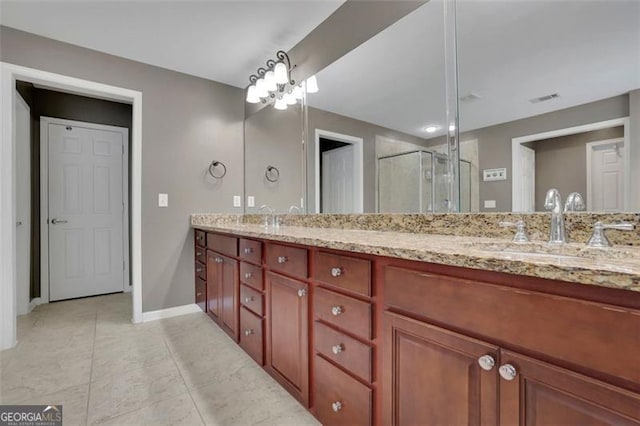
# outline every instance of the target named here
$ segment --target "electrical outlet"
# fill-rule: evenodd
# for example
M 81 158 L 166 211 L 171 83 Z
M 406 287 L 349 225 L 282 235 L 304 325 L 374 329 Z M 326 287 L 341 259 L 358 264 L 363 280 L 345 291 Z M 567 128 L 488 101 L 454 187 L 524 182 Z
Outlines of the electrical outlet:
M 234 195 L 233 198 L 233 207 L 241 207 L 241 196 L 237 195 Z
M 501 181 L 507 179 L 507 168 L 497 168 L 495 169 L 487 169 L 483 170 L 483 181 Z
M 158 196 L 158 207 L 168 207 L 168 194 L 163 193 L 159 193 Z
M 485 200 L 484 203 L 484 208 L 488 209 L 491 208 L 496 208 L 496 200 Z
M 253 196 L 248 196 L 247 199 L 247 207 L 255 207 L 255 197 Z

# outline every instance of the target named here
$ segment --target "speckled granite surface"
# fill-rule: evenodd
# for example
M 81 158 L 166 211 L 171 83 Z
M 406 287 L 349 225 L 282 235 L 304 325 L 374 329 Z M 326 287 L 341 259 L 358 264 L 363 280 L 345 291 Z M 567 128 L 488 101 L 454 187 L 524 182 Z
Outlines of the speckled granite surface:
M 559 248 L 550 248 L 540 241 L 525 246 L 509 243 L 510 232 L 490 235 L 504 237 L 500 239 L 465 235 L 468 230 L 450 229 L 448 234 L 441 232 L 437 234 L 424 231 L 435 227 L 435 220 L 428 225 L 422 224 L 418 231 L 411 232 L 403 226 L 412 220 L 418 221 L 417 217 L 410 218 L 405 215 L 386 215 L 392 227 L 386 228 L 377 222 L 374 230 L 353 229 L 353 222 L 348 222 L 352 228 L 335 226 L 336 221 L 328 217 L 324 217 L 326 225 L 335 224 L 331 227 L 286 225 L 286 219 L 295 223 L 292 216 L 285 217 L 285 225 L 275 231 L 249 222 L 262 221 L 262 216 L 210 215 L 192 215 L 191 223 L 194 227 L 207 230 L 233 233 L 237 235 L 320 247 L 456 266 L 544 278 L 636 291 L 640 291 L 640 247 L 616 247 L 608 250 L 586 249 L 583 243 L 571 243 Z M 513 218 L 509 215 L 484 215 L 485 228 L 500 220 Z M 372 220 L 371 215 L 359 215 L 361 220 L 359 226 Z M 434 215 L 447 224 L 450 215 Z M 466 226 L 478 230 L 480 226 L 477 221 Z M 304 216 L 294 216 L 299 221 L 310 220 Z M 405 231 L 400 233 L 392 224 L 403 223 L 395 226 Z M 637 224 L 638 215 L 627 215 L 635 219 Z M 343 220 L 343 216 L 332 216 L 338 220 Z M 399 216 L 405 216 L 405 220 L 400 220 Z M 536 239 L 536 234 L 532 233 L 532 239 Z M 460 223 L 455 227 L 465 227 Z

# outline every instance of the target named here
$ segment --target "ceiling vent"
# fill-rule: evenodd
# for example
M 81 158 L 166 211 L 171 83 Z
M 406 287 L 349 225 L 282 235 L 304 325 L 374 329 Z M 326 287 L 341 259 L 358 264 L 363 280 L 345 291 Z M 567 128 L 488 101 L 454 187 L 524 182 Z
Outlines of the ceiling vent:
M 549 101 L 553 99 L 559 98 L 559 94 L 557 93 L 554 93 L 547 95 L 536 98 L 531 99 L 528 101 L 534 104 L 538 104 L 537 103 Z
M 470 92 L 470 93 L 461 97 L 460 96 L 460 101 L 464 102 L 468 102 L 479 99 L 482 97 L 480 95 L 474 92 Z

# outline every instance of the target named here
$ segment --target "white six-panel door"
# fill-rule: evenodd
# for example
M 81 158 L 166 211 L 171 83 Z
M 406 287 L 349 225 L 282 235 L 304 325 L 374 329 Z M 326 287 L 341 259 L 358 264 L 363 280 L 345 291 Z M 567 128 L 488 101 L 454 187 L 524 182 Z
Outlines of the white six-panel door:
M 602 212 L 617 212 L 624 211 L 624 184 L 625 180 L 624 173 L 624 140 L 615 140 L 591 143 L 587 145 L 588 154 L 587 156 L 590 161 L 588 165 L 588 191 L 587 198 L 588 210 Z
M 322 171 L 322 213 L 355 213 L 355 183 L 353 169 L 355 152 L 354 145 L 350 144 L 345 146 L 331 150 L 322 153 L 323 160 Z
M 124 136 L 121 132 L 92 129 L 87 122 L 87 127 L 49 123 L 47 127 L 48 137 L 48 210 L 49 252 L 49 299 L 52 301 L 122 291 L 124 286 L 124 218 L 123 168 Z

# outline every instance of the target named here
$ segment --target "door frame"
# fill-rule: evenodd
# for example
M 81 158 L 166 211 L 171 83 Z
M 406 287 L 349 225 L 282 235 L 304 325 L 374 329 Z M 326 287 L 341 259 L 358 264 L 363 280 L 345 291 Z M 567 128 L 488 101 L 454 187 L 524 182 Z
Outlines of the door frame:
M 16 288 L 16 299 L 17 315 L 23 315 L 28 313 L 32 310 L 36 303 L 29 300 L 31 283 L 30 279 L 23 285 L 27 288 Z M 31 199 L 29 203 L 28 215 L 21 219 L 21 226 L 28 230 L 28 241 L 29 249 L 31 246 Z M 29 115 L 29 139 L 32 135 L 31 120 L 31 108 L 23 97 L 18 93 L 15 100 L 26 109 Z M 17 179 L 27 177 L 31 181 L 30 163 L 28 170 L 15 170 L 15 175 Z M 29 164 L 31 161 L 31 139 L 27 143 L 29 155 Z M 28 263 L 29 269 L 31 273 L 31 259 L 30 254 L 24 260 Z M 16 268 L 20 256 L 16 253 Z M 18 201 L 16 195 L 16 213 L 18 206 Z M 29 195 L 31 191 L 30 186 L 31 182 L 29 182 Z M 16 149 L 16 164 L 17 162 L 17 147 Z M 15 225 L 18 226 L 18 221 Z
M 48 163 L 49 145 L 48 132 L 47 128 L 49 124 L 55 124 L 122 133 L 124 147 L 123 156 L 123 200 L 124 204 L 123 219 L 123 245 L 124 269 L 123 292 L 131 292 L 130 275 L 129 241 L 130 237 L 129 232 L 129 152 L 128 129 L 121 127 L 50 117 L 40 116 L 40 217 L 41 259 L 41 303 L 50 303 L 49 250 L 48 215 L 49 183 L 48 175 L 49 169 Z
M 363 200 L 364 196 L 363 157 L 363 138 L 333 132 L 316 128 L 314 142 L 315 142 L 314 157 L 315 203 L 314 209 L 316 213 L 320 213 L 321 208 L 320 203 L 320 192 L 321 188 L 320 175 L 320 138 L 323 137 L 352 145 L 354 145 L 354 165 L 353 170 L 356 196 L 354 213 L 363 213 L 364 209 L 364 204 Z
M 142 222 L 141 218 L 142 160 L 142 92 L 3 62 L 0 62 L 1 128 L 0 137 L 0 351 L 16 345 L 16 233 L 15 227 L 16 213 L 16 190 L 13 176 L 15 152 L 14 106 L 16 101 L 15 85 L 17 80 L 23 81 L 66 92 L 128 103 L 132 104 L 131 177 L 131 248 L 132 294 L 133 303 L 132 322 L 139 323 L 143 321 L 142 312 Z
M 511 164 L 512 188 L 512 212 L 518 212 L 522 210 L 517 194 L 521 191 L 522 186 L 524 183 L 513 170 L 521 161 L 521 145 L 526 143 L 575 134 L 614 127 L 623 126 L 624 154 L 625 185 L 624 204 L 626 209 L 630 204 L 630 147 L 629 116 L 620 118 L 560 129 L 512 138 L 512 160 Z
M 606 145 L 623 142 L 623 155 L 625 155 L 623 162 L 624 181 L 623 182 L 624 187 L 623 196 L 623 210 L 628 209 L 628 201 L 630 193 L 630 188 L 628 188 L 628 183 L 630 182 L 627 176 L 629 174 L 629 170 L 627 167 L 627 160 L 626 156 L 628 152 L 624 138 L 614 138 L 605 140 L 586 143 L 586 155 L 587 191 L 586 195 L 587 199 L 587 210 L 591 212 L 593 203 L 592 200 L 592 158 L 593 148 L 602 145 Z

